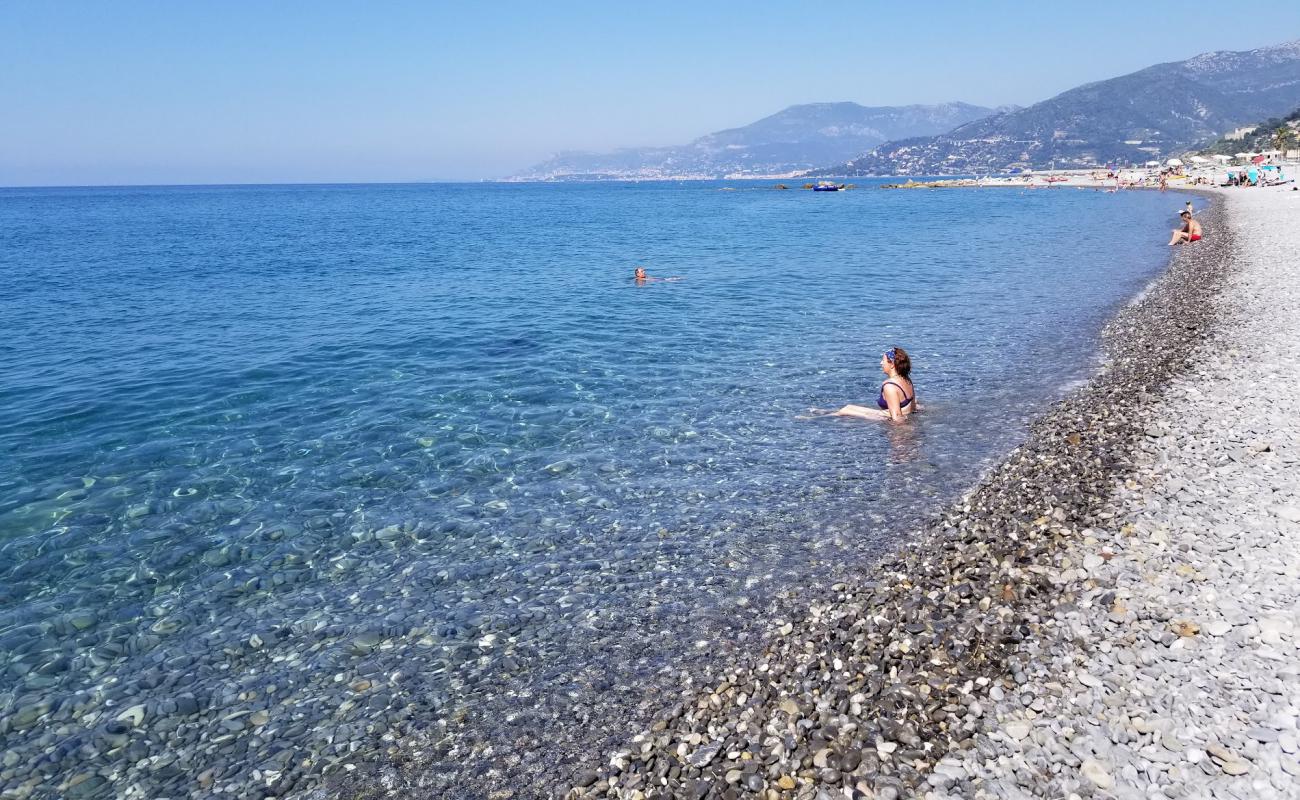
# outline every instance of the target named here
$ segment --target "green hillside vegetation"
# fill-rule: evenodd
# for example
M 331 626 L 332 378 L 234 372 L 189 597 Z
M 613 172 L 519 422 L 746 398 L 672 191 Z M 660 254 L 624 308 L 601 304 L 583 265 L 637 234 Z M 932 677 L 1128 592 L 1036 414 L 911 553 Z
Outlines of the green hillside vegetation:
M 1220 138 L 1199 152 L 1204 155 L 1234 155 L 1240 152 L 1258 153 L 1267 150 L 1285 150 L 1300 148 L 1300 108 L 1283 118 L 1272 118 L 1260 123 L 1253 132 L 1238 140 Z

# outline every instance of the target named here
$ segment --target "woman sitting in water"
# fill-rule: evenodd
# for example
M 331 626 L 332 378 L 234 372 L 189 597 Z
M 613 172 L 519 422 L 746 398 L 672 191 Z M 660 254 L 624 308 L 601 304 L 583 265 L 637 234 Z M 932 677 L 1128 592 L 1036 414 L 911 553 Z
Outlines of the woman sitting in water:
M 867 419 L 888 419 L 894 421 L 900 421 L 919 409 L 914 386 L 910 379 L 910 358 L 902 348 L 894 347 L 884 353 L 881 358 L 880 367 L 887 378 L 882 384 L 875 409 L 856 405 L 847 405 L 834 412 L 822 412 L 837 416 L 849 416 Z

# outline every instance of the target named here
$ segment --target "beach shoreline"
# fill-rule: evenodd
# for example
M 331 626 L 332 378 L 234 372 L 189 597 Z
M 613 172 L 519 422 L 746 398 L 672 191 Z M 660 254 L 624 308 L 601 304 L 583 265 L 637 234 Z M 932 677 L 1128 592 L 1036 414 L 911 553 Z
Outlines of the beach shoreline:
M 726 674 L 703 677 L 710 689 L 683 697 L 681 705 L 619 751 L 590 761 L 569 792 L 570 797 L 739 796 L 801 797 L 820 788 L 849 788 L 865 797 L 899 797 L 922 791 L 935 765 L 947 752 L 958 752 L 983 729 L 984 708 L 1008 692 L 1006 666 L 1024 643 L 1040 636 L 1043 615 L 1066 585 L 1089 580 L 1087 568 L 1058 560 L 1073 541 L 1087 538 L 1114 516 L 1105 508 L 1116 482 L 1133 473 L 1146 419 L 1157 409 L 1161 393 L 1191 366 L 1193 356 L 1223 320 L 1216 298 L 1228 277 L 1236 245 L 1220 201 L 1202 215 L 1211 236 L 1197 247 L 1176 250 L 1160 279 L 1112 319 L 1104 331 L 1108 368 L 1038 419 L 1027 442 L 894 557 L 882 561 L 880 581 L 844 586 L 831 603 L 811 605 L 805 618 L 775 622 L 768 646 Z
M 774 596 L 761 598 L 746 606 L 724 601 L 715 608 L 685 607 L 674 614 L 674 636 L 664 636 L 667 625 L 637 626 L 625 615 L 620 624 L 635 644 L 614 641 L 607 655 L 597 652 L 542 691 L 503 679 L 479 683 L 475 701 L 449 707 L 445 714 L 420 715 L 413 735 L 385 741 L 386 752 L 376 759 L 358 757 L 349 763 L 356 770 L 344 776 L 335 771 L 330 779 L 341 797 L 393 797 L 404 788 L 425 792 L 424 796 L 442 796 L 462 786 L 469 797 L 490 797 L 500 792 L 514 792 L 515 797 L 552 796 L 544 790 L 576 775 L 591 752 L 607 751 L 654 722 L 653 712 L 680 701 L 680 697 L 762 647 L 760 632 L 768 619 L 793 620 L 803 615 L 811 598 L 835 599 L 833 585 L 846 579 L 824 564 L 807 579 L 775 585 Z M 1051 381 L 1048 390 L 1054 398 L 1094 372 L 1097 338 L 1102 324 L 1168 265 L 1162 239 L 1136 249 L 1127 235 L 1115 241 L 1116 249 L 1141 255 L 1121 270 L 1136 276 L 1104 304 L 1096 306 L 1087 327 L 1071 328 L 1087 343 L 1068 382 Z M 978 473 L 972 470 L 957 490 L 925 504 L 923 515 L 886 530 L 888 549 L 900 536 L 942 510 L 989 468 L 985 459 Z M 1023 437 L 1028 419 L 1048 402 L 1019 407 L 1012 436 L 989 457 L 996 463 Z M 853 530 L 863 574 L 874 568 L 883 549 L 872 546 L 873 528 Z M 1069 199 L 1086 206 L 1125 210 L 1129 197 L 1117 203 L 1090 195 Z M 628 669 L 620 669 L 631 647 L 646 644 L 651 648 Z M 391 775 L 396 792 L 378 792 L 374 775 Z M 1162 210 L 1173 201 L 1149 195 L 1131 198 Z M 1164 224 L 1160 218 L 1134 232 L 1139 238 Z M 1018 237 L 1006 239 L 1010 257 L 1016 257 Z M 945 413 L 937 403 L 935 425 L 941 425 Z M 1093 254 L 1110 252 L 1100 238 Z M 557 674 L 563 665 L 552 661 L 546 669 Z M 1019 208 L 1020 202 L 1008 196 L 1003 199 Z M 726 620 L 715 625 L 706 616 Z
M 644 687 L 635 710 L 646 726 L 655 728 L 655 745 L 642 755 L 659 758 L 655 765 L 667 765 L 668 774 L 678 767 L 674 782 L 659 786 L 659 794 L 651 793 L 650 779 L 632 787 L 619 779 L 637 771 L 637 756 L 631 751 L 645 746 L 645 740 L 625 739 L 629 744 L 617 750 L 580 757 L 560 767 L 548 766 L 541 774 L 569 776 L 563 782 L 526 786 L 514 781 L 499 781 L 506 776 L 492 771 L 480 774 L 484 782 L 463 786 L 467 797 L 559 797 L 571 788 L 573 796 L 637 797 L 636 792 L 661 797 L 690 796 L 706 771 L 694 775 L 688 759 L 698 746 L 690 744 L 698 734 L 700 742 L 708 744 L 708 738 L 699 730 L 685 730 L 685 740 L 658 741 L 689 715 L 688 710 L 701 704 L 715 712 L 734 707 L 741 673 L 765 666 L 752 636 L 741 641 L 713 643 L 725 656 L 722 668 L 705 667 L 702 672 L 682 679 L 664 675 L 668 686 Z M 1094 375 L 1088 383 L 1057 404 L 1034 425 L 1029 441 L 997 463 L 955 504 L 931 512 L 936 522 L 905 546 L 911 553 L 900 561 L 880 558 L 872 562 L 898 579 L 919 586 L 911 577 L 944 575 L 942 564 L 922 564 L 916 557 L 940 548 L 931 537 L 943 537 L 945 525 L 972 525 L 978 515 L 1000 515 L 1015 526 L 1027 522 L 1016 518 L 1006 501 L 988 502 L 1026 473 L 1034 477 L 1034 491 L 1045 492 L 1061 478 L 1058 472 L 1044 483 L 1043 466 L 1034 464 L 1045 448 L 1071 447 L 1069 436 L 1095 424 L 1100 429 L 1099 443 L 1089 448 L 1090 452 L 1109 447 L 1121 438 L 1107 427 L 1123 416 L 1120 412 L 1091 419 L 1086 412 L 1088 403 L 1079 396 L 1108 396 L 1114 385 L 1113 368 Z M 1214 269 L 1196 270 L 1197 261 L 1187 265 L 1181 257 L 1188 251 L 1171 251 L 1171 259 L 1151 283 L 1114 312 L 1102 335 L 1108 342 L 1139 329 L 1158 342 L 1149 348 L 1160 355 L 1160 381 L 1175 373 L 1179 358 L 1186 358 L 1214 322 L 1202 312 L 1208 307 L 1205 301 L 1216 289 Z M 332 780 L 329 796 L 344 798 L 377 798 L 411 794 L 431 797 L 440 796 L 447 788 L 446 782 L 435 778 L 448 754 L 437 752 L 436 742 L 416 739 L 406 743 L 387 763 L 359 764 L 357 770 Z M 850 587 L 847 580 L 828 590 L 798 592 L 797 601 L 784 604 L 784 613 L 769 616 L 767 650 L 784 648 L 786 656 L 803 648 L 824 629 L 828 616 L 858 620 L 872 608 L 877 584 Z M 781 775 L 771 776 L 756 791 L 727 781 L 728 776 L 744 781 L 749 774 L 735 775 L 730 767 L 710 776 L 709 785 L 737 791 L 740 795 L 763 796 L 769 789 L 778 796 L 800 796 L 807 787 L 827 785 L 799 777 L 799 769 L 789 773 L 797 788 L 791 793 L 780 782 Z M 996 620 L 997 614 L 1024 601 L 1020 597 L 1014 601 L 990 603 L 993 623 L 982 635 L 980 647 L 993 647 L 1005 651 L 1025 636 L 1015 632 L 1017 616 Z M 896 771 L 891 771 L 898 758 L 886 762 L 883 787 L 894 786 L 900 791 L 920 785 L 927 773 L 904 764 Z M 1132 374 L 1152 365 L 1124 359 L 1124 375 L 1120 394 L 1133 385 Z M 1117 465 L 1109 464 L 1102 470 L 1085 476 L 1094 481 L 1093 494 L 1099 494 Z M 1213 252 L 1216 259 L 1223 259 L 1228 248 L 1226 233 L 1195 252 Z M 904 727 L 889 728 L 895 734 L 926 746 L 918 726 Z M 536 755 L 531 748 L 514 754 L 487 754 L 514 763 L 527 763 Z M 1204 217 L 1208 230 L 1221 231 L 1218 203 Z M 852 786 L 844 778 L 859 780 L 866 774 L 860 766 L 871 761 L 863 759 L 853 776 L 843 775 L 838 786 Z M 1164 327 L 1176 332 L 1172 342 L 1159 335 L 1165 320 L 1175 317 L 1180 321 Z M 1199 278 L 1193 291 L 1179 285 L 1189 271 Z M 1158 382 L 1139 381 L 1144 396 L 1158 390 Z M 1053 536 L 1059 536 L 1060 521 L 1052 520 L 1047 530 Z M 727 685 L 721 696 L 715 691 L 699 691 L 699 686 L 715 687 Z M 983 651 L 978 655 L 982 662 L 993 663 L 998 659 Z M 925 662 L 915 660 L 918 652 L 908 645 L 912 666 Z M 1131 441 L 1141 436 L 1128 426 L 1124 435 Z M 856 609 L 850 613 L 827 611 L 856 604 Z M 767 673 L 771 673 L 780 655 L 767 661 Z M 1059 419 L 1062 413 L 1077 413 L 1078 420 Z M 1063 468 L 1070 478 L 1078 477 L 1073 466 Z M 716 753 L 712 767 L 727 763 Z M 929 646 L 946 644 L 942 637 L 935 637 Z M 744 693 L 750 707 L 754 706 L 753 692 Z M 1063 503 L 1048 505 L 1049 510 L 1070 507 Z M 661 744 L 671 745 L 671 762 Z M 888 627 L 906 624 L 895 617 Z M 863 566 L 863 574 L 872 572 L 870 565 Z M 597 721 L 583 717 L 585 726 Z M 792 638 L 800 640 L 797 646 L 790 644 Z M 648 713 L 658 709 L 658 719 Z M 780 633 L 788 624 L 791 633 Z M 972 512 L 972 500 L 980 507 Z M 872 786 L 864 783 L 863 788 L 872 791 Z M 471 753 L 462 748 L 462 757 Z M 1007 468 L 1012 460 L 1018 466 Z M 752 754 L 748 761 L 758 761 Z M 864 746 L 874 739 L 863 740 Z
M 1300 641 L 1300 532 L 1299 431 L 1300 341 L 1293 333 L 1300 318 L 1300 296 L 1294 279 L 1300 266 L 1300 197 L 1287 190 L 1226 191 L 1226 216 L 1238 242 L 1224 291 L 1216 298 L 1221 322 L 1188 371 L 1175 377 L 1146 417 L 1132 476 L 1116 484 L 1105 506 L 1110 523 L 1071 543 L 1063 556 L 1088 568 L 1088 581 L 1069 586 L 1078 599 L 1054 605 L 1040 616 L 1041 633 L 1014 653 L 1018 690 L 996 699 L 974 747 L 943 761 L 928 778 L 929 796 L 989 798 L 1053 797 L 1294 798 L 1300 795 Z
M 517 191 L 508 207 L 532 206 L 534 231 L 571 215 L 570 200 L 620 220 L 647 201 L 675 220 L 691 208 L 722 232 L 742 207 L 795 223 L 780 242 L 765 238 L 772 221 L 755 222 L 746 260 L 717 258 L 718 278 L 652 294 L 625 289 L 622 271 L 604 284 L 621 319 L 666 310 L 701 323 L 642 350 L 610 349 L 611 357 L 645 380 L 575 385 L 576 395 L 540 392 L 535 371 L 511 369 L 499 383 L 529 389 L 527 407 L 439 392 L 499 361 L 402 334 L 424 317 L 445 319 L 447 330 L 485 330 L 424 290 L 411 292 L 384 278 L 373 295 L 345 253 L 370 248 L 360 229 L 310 251 L 334 270 L 322 286 L 353 288 L 357 300 L 328 305 L 328 318 L 386 360 L 423 364 L 419 375 L 378 370 L 359 349 L 337 360 L 311 357 L 245 371 L 255 336 L 202 369 L 188 358 L 191 325 L 167 326 L 162 351 L 143 346 L 134 329 L 94 337 L 103 358 L 87 358 L 41 314 L 25 328 L 51 346 L 60 379 L 34 368 L 11 405 L 24 447 L 22 491 L 9 499 L 20 536 L 6 539 L 10 610 L 5 675 L 0 727 L 10 752 L 0 770 L 0 790 L 16 797 L 205 794 L 294 797 L 401 750 L 425 745 L 431 796 L 509 789 L 523 796 L 567 780 L 566 767 L 618 745 L 652 722 L 657 702 L 692 688 L 708 660 L 729 668 L 736 653 L 762 649 L 758 631 L 771 619 L 793 619 L 857 564 L 869 571 L 882 550 L 948 503 L 1018 442 L 1037 411 L 1091 373 L 1101 324 L 1164 266 L 1165 196 L 901 196 L 867 192 L 811 207 L 788 196 Z M 803 409 L 876 389 L 861 373 L 861 340 L 897 330 L 901 316 L 927 368 L 921 379 L 934 417 L 888 430 L 843 420 L 797 421 Z M 62 432 L 46 421 L 61 407 L 79 407 L 102 363 L 146 381 L 165 374 L 176 391 L 143 403 L 131 392 L 110 393 L 95 415 Z M 322 191 L 269 230 L 325 219 L 306 210 L 323 203 L 356 223 L 357 192 L 395 212 L 442 197 L 438 192 Z M 162 226 L 151 252 L 158 258 L 191 240 L 232 278 L 230 297 L 246 289 L 230 240 L 194 238 L 191 227 Z M 921 262 L 900 279 L 938 288 L 874 310 L 848 296 L 890 298 L 888 268 L 856 291 L 841 290 L 914 251 Z M 57 199 L 63 209 L 102 204 L 122 221 L 148 222 L 143 210 L 191 193 L 166 190 L 107 204 L 99 192 Z M 91 296 L 102 268 L 130 266 L 116 245 L 58 262 L 85 277 L 78 296 Z M 200 207 L 271 210 L 281 189 L 200 192 Z M 1034 371 L 1008 383 L 995 377 L 997 352 L 984 341 L 1018 341 Z M 697 301 L 701 291 L 718 300 L 761 296 L 778 313 L 737 329 L 730 305 Z M 837 231 L 857 243 L 842 259 L 819 259 L 820 288 L 800 260 Z M 987 238 L 916 249 L 956 213 Z M 735 331 L 740 360 L 715 358 L 731 347 L 694 349 L 710 325 Z M 64 238 L 50 225 L 24 261 L 35 275 Z M 975 302 L 983 290 L 1026 289 L 1011 315 Z M 554 360 L 530 338 L 501 350 L 511 363 Z M 643 370 L 669 351 L 722 369 Z M 154 299 L 151 255 L 121 283 Z M 973 328 L 950 325 L 944 307 L 970 311 Z M 179 413 L 180 424 L 160 439 L 157 412 Z M 1056 223 L 1064 216 L 1090 221 L 1081 239 Z M 277 431 L 274 448 L 248 445 L 256 431 Z M 187 410 L 201 400 L 227 410 L 219 418 Z M 710 242 L 686 229 L 671 250 Z M 381 307 L 393 325 L 373 328 L 367 310 Z M 34 351 L 21 347 L 19 363 L 41 367 Z M 327 401 L 347 418 L 307 411 Z M 272 258 L 278 246 L 272 238 L 254 248 Z M 761 396 L 759 418 L 739 413 Z M 849 224 L 875 209 L 872 213 L 876 228 Z M 401 228 L 412 214 L 380 214 Z M 571 276 L 562 257 L 542 261 Z M 571 419 L 581 437 L 559 437 Z M 1015 388 L 1016 404 L 992 401 Z
M 940 178 L 917 181 L 909 177 L 903 182 L 882 184 L 877 188 L 890 189 L 980 189 L 989 188 L 1034 189 L 1060 189 L 1065 188 L 1099 190 L 1107 192 L 1160 189 L 1158 177 L 1149 170 L 1121 170 L 1112 174 L 1117 177 L 1106 177 L 1100 174 L 1107 170 L 1066 170 L 1038 171 L 1015 175 L 990 175 L 982 177 Z M 1219 188 L 1216 183 L 1216 173 L 1200 168 L 1187 175 L 1175 175 L 1168 178 L 1166 191 L 1212 191 Z
M 1234 237 L 1223 216 L 1224 202 L 1214 202 L 1201 216 L 1212 235 L 1201 245 L 1171 251 L 1170 261 L 1156 279 L 1115 313 L 1103 331 L 1107 367 L 1039 418 L 1026 441 L 892 557 L 879 560 L 878 579 L 860 584 L 839 583 L 828 593 L 801 594 L 805 612 L 770 620 L 763 649 L 748 643 L 721 643 L 731 662 L 683 681 L 678 695 L 658 696 L 637 706 L 660 710 L 643 732 L 612 752 L 595 752 L 551 772 L 571 776 L 555 785 L 466 785 L 466 797 L 651 797 L 706 796 L 813 797 L 818 790 L 851 790 L 861 797 L 901 797 L 936 790 L 929 782 L 942 756 L 976 740 L 986 723 L 985 712 L 1016 685 L 1005 670 L 1025 645 L 1040 639 L 1042 617 L 1066 582 L 1087 580 L 1086 569 L 1053 562 L 1074 542 L 1104 523 L 1115 481 L 1135 471 L 1134 456 L 1144 436 L 1143 420 L 1172 380 L 1187 371 L 1194 355 L 1223 320 L 1216 302 L 1234 253 Z M 393 763 L 367 766 L 333 783 L 330 796 L 352 798 L 438 795 L 437 783 L 421 777 L 434 763 L 418 746 Z

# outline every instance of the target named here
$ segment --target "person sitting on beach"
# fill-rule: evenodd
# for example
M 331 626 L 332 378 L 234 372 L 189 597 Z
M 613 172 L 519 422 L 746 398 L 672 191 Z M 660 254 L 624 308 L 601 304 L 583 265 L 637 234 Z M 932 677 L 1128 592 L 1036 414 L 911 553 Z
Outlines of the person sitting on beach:
M 1173 230 L 1171 239 L 1168 244 L 1172 246 L 1184 243 L 1196 242 L 1202 239 L 1202 228 L 1199 222 L 1193 219 L 1190 211 L 1184 209 L 1179 213 L 1184 225 L 1180 228 Z
M 881 386 L 877 401 L 878 409 L 849 404 L 829 414 L 835 416 L 849 416 L 867 419 L 886 419 L 899 422 L 909 415 L 919 410 L 915 388 L 910 379 L 910 357 L 901 347 L 893 347 L 881 356 L 880 369 L 887 377 Z
M 654 282 L 668 282 L 681 280 L 681 276 L 663 277 L 655 277 L 649 276 L 643 266 L 636 266 L 634 273 L 634 280 L 639 285 Z

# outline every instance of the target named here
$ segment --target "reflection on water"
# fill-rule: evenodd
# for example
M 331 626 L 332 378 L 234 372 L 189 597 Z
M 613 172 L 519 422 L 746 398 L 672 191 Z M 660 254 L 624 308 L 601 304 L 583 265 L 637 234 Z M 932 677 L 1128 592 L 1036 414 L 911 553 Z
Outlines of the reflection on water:
M 885 436 L 889 445 L 889 460 L 891 464 L 903 465 L 915 463 L 923 457 L 921 433 L 919 429 L 924 422 L 922 413 L 916 412 L 905 421 L 901 423 L 890 423 L 885 425 Z

